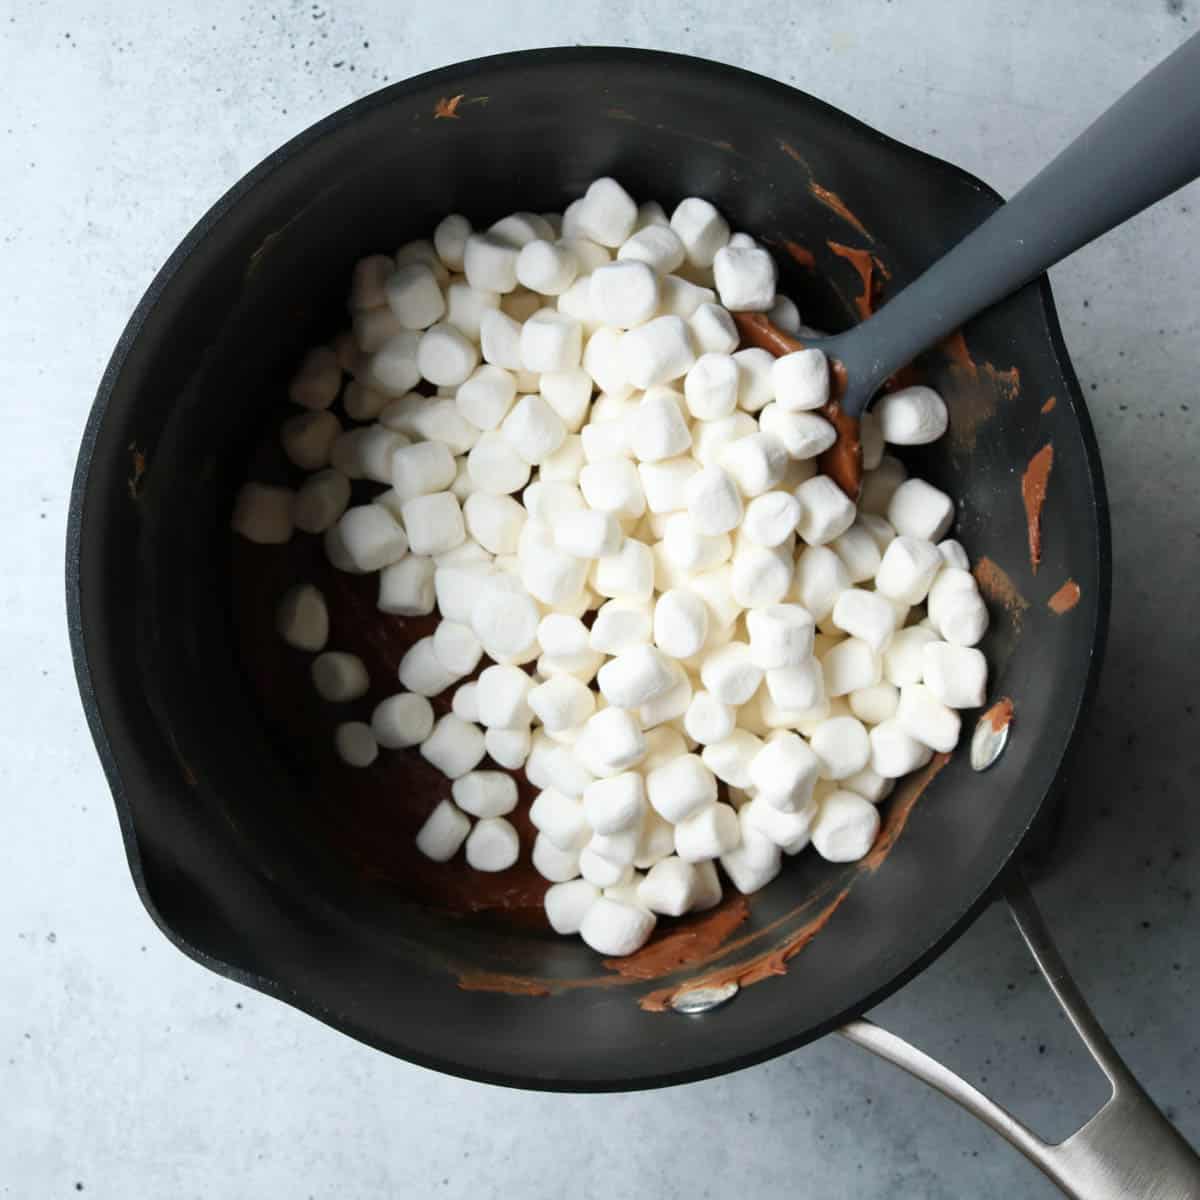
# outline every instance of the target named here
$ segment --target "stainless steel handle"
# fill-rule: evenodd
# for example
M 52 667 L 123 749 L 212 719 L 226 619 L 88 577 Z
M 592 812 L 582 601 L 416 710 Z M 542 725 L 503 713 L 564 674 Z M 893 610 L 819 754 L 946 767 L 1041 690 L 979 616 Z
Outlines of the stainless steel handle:
M 1067 1017 L 1112 1086 L 1111 1098 L 1080 1129 L 1058 1144 L 1046 1143 L 1003 1108 L 939 1062 L 896 1035 L 865 1019 L 852 1020 L 839 1031 L 846 1038 L 909 1072 L 963 1107 L 1021 1151 L 1068 1195 L 1079 1200 L 1200 1200 L 1200 1158 L 1158 1109 L 1118 1055 L 1065 967 L 1026 882 L 1015 871 L 1006 883 L 1004 894 L 1013 918 L 1036 963 Z

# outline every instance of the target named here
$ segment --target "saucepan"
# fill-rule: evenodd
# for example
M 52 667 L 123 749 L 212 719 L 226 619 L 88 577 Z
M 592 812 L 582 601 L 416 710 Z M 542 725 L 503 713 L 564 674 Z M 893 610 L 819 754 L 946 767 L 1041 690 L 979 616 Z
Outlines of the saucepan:
M 1200 1195 L 1195 1158 L 1114 1055 L 1065 972 L 1012 861 L 1054 795 L 1096 685 L 1109 609 L 1110 563 L 1107 503 L 1094 434 L 1044 277 L 992 308 L 919 360 L 915 369 L 948 399 L 951 434 L 913 457 L 916 469 L 958 500 L 957 527 L 990 608 L 991 707 L 956 755 L 937 758 L 888 800 L 880 840 L 862 863 L 838 866 L 801 854 L 765 891 L 684 923 L 629 960 L 602 961 L 578 941 L 485 914 L 464 917 L 421 902 L 374 864 L 379 838 L 348 809 L 337 837 L 327 836 L 330 801 L 248 683 L 237 641 L 228 517 L 251 452 L 278 417 L 288 375 L 303 350 L 341 327 L 348 270 L 357 258 L 423 235 L 452 210 L 484 223 L 513 210 L 560 208 L 599 174 L 613 174 L 642 199 L 703 195 L 777 252 L 782 284 L 811 325 L 841 330 L 898 292 L 1002 203 L 993 190 L 956 167 L 900 144 L 804 93 L 737 69 L 672 54 L 578 47 L 497 56 L 443 69 L 385 89 L 325 119 L 272 155 L 214 205 L 161 269 L 124 331 L 102 381 L 80 452 L 68 531 L 67 594 L 78 685 L 115 801 L 135 886 L 151 915 L 179 949 L 220 974 L 270 994 L 377 1048 L 430 1068 L 496 1084 L 567 1092 L 668 1086 L 743 1068 L 837 1030 L 931 1082 L 998 1129 L 1073 1195 Z M 1041 968 L 1115 1088 L 1112 1100 L 1061 1146 L 1047 1146 L 972 1087 L 860 1016 L 928 964 L 1002 890 Z M 425 804 L 416 775 L 387 799 L 400 813 Z

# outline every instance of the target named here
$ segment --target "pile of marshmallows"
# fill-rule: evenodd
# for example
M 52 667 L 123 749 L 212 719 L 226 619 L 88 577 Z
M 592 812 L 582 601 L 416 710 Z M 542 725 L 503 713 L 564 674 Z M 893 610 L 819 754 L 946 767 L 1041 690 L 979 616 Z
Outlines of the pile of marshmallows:
M 291 384 L 290 399 L 304 411 L 283 422 L 281 443 L 292 462 L 310 474 L 298 490 L 247 483 L 237 500 L 233 528 L 254 542 L 283 543 L 295 529 L 322 535 L 329 560 L 342 571 L 379 574 L 379 610 L 402 617 L 441 613 L 436 632 L 411 646 L 399 666 L 400 693 L 378 704 L 370 721 L 340 724 L 335 746 L 347 764 L 366 768 L 382 749 L 413 748 L 454 782 L 416 836 L 422 853 L 444 863 L 464 848 L 470 868 L 500 872 L 518 861 L 516 769 L 534 785 L 532 865 L 551 883 L 544 902 L 550 925 L 607 955 L 627 955 L 647 942 L 658 918 L 714 907 L 723 892 L 715 864 L 741 893 L 759 890 L 810 841 L 826 860 L 852 862 L 870 850 L 892 782 L 957 744 L 961 709 L 983 704 L 988 664 L 976 648 L 989 620 L 961 545 L 946 538 L 954 502 L 884 452 L 885 445 L 930 443 L 947 430 L 946 406 L 930 388 L 912 386 L 883 397 L 862 425 L 866 477 L 857 507 L 814 463 L 836 436 L 819 411 L 830 395 L 826 358 L 813 348 L 775 359 L 763 349 L 741 349 L 731 311 L 765 311 L 784 330 L 804 335 L 795 306 L 777 293 L 773 258 L 701 197 L 682 200 L 669 219 L 657 203 L 638 205 L 613 178 L 598 179 L 560 215 L 515 213 L 479 233 L 459 214 L 443 219 L 432 238 L 356 264 L 350 299 L 354 331 L 309 354 Z M 357 656 L 325 650 L 329 619 L 319 590 L 302 584 L 282 598 L 277 627 L 289 644 L 313 653 L 312 680 L 325 700 L 348 703 L 367 692 L 367 671 Z M 388 486 L 370 502 L 349 506 L 352 479 Z M 451 712 L 436 720 L 429 700 L 454 687 Z M 347 428 L 330 409 L 340 392 Z

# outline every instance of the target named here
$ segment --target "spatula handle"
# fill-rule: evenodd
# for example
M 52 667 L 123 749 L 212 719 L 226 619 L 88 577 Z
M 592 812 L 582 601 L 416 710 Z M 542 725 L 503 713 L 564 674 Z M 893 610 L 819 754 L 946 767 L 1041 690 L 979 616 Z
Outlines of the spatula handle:
M 1008 202 L 864 324 L 835 339 L 829 350 L 846 364 L 850 384 L 842 407 L 857 416 L 884 380 L 981 311 L 1020 288 L 1059 260 L 1200 176 L 1200 36 L 1195 35 L 1135 85 Z

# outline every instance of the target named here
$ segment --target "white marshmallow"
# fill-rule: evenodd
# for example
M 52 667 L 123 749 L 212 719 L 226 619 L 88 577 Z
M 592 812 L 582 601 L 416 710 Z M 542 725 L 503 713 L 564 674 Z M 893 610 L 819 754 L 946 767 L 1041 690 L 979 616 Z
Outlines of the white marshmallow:
M 635 387 L 647 388 L 684 377 L 695 360 L 688 324 L 682 317 L 675 315 L 663 315 L 630 329 L 621 340 L 620 351 L 625 376 Z
M 701 468 L 689 457 L 677 457 L 658 462 L 642 462 L 638 468 L 647 507 L 652 514 L 663 514 L 678 511 L 687 505 L 687 487 Z
M 624 885 L 632 879 L 633 867 L 627 863 L 621 863 L 598 854 L 588 845 L 579 852 L 578 860 L 579 872 L 585 880 L 600 888 L 607 889 Z
M 438 659 L 447 670 L 460 677 L 470 674 L 477 666 L 482 655 L 482 648 L 472 629 L 467 625 L 449 621 L 441 621 L 433 634 L 434 652 Z
M 838 789 L 824 798 L 812 823 L 811 836 L 813 847 L 827 861 L 839 863 L 857 861 L 866 855 L 872 846 L 880 828 L 880 818 L 877 808 L 867 800 L 851 791 Z
M 458 389 L 455 399 L 456 406 L 463 417 L 480 430 L 495 430 L 512 407 L 516 396 L 516 381 L 510 372 L 500 367 L 486 363 L 477 368 L 472 374 Z
M 488 656 L 499 663 L 529 661 L 527 651 L 536 651 L 538 622 L 541 618 L 537 604 L 526 589 L 523 577 L 519 579 L 507 572 L 500 572 L 481 579 L 472 599 L 470 624 Z
M 693 457 L 703 466 L 718 463 L 721 455 L 729 445 L 756 432 L 757 424 L 748 413 L 738 411 L 727 416 L 710 421 L 697 422 L 693 428 Z
M 662 546 L 666 558 L 677 567 L 686 572 L 705 573 L 727 561 L 731 555 L 732 543 L 728 534 L 706 535 L 700 532 L 689 512 L 671 514 L 667 519 L 663 529 Z
M 716 208 L 706 199 L 691 197 L 680 202 L 672 214 L 669 227 L 676 233 L 684 247 L 688 263 L 697 267 L 709 267 L 713 265 L 717 252 L 727 245 L 730 238 L 729 226 Z
M 600 889 L 583 879 L 572 879 L 568 881 L 556 883 L 546 891 L 544 905 L 548 921 L 555 932 L 565 935 L 579 933 L 586 912 L 600 896 Z M 535 842 L 534 854 L 536 859 L 537 847 Z
M 551 734 L 581 726 L 595 712 L 595 696 L 588 687 L 571 676 L 566 674 L 556 676 L 533 688 L 528 695 L 527 702 L 535 716 Z
M 520 350 L 521 324 L 503 311 L 488 309 L 483 312 L 480 319 L 480 341 L 482 357 L 488 363 L 514 372 L 524 369 Z
M 865 642 L 876 654 L 880 654 L 895 630 L 896 612 L 886 598 L 873 592 L 858 588 L 849 588 L 838 597 L 832 613 L 833 624 L 848 634 Z
M 929 620 L 947 642 L 961 646 L 974 646 L 979 642 L 988 628 L 989 614 L 971 575 L 957 568 L 947 566 L 938 574 L 930 591 L 928 601 Z
M 654 607 L 653 628 L 654 642 L 663 653 L 674 659 L 690 658 L 703 648 L 708 632 L 708 610 L 702 598 L 692 591 L 677 588 L 666 591 L 658 597 Z
M 614 248 L 620 246 L 630 237 L 637 219 L 638 209 L 635 202 L 618 182 L 610 177 L 603 177 L 592 182 L 585 193 L 575 215 L 578 229 L 584 236 L 603 246 Z
M 645 510 L 645 499 L 640 477 L 633 463 L 623 458 L 612 458 L 596 462 L 590 462 L 580 472 L 580 488 L 585 499 L 591 507 L 623 517 L 641 517 Z
M 328 639 L 329 627 L 328 610 L 322 593 L 312 584 L 294 585 L 285 592 L 276 609 L 276 629 L 283 640 L 289 645 L 297 649 L 316 653 L 323 649 Z
M 718 779 L 730 786 L 742 788 L 750 786 L 751 780 L 749 768 L 753 758 L 763 746 L 762 741 L 747 730 L 737 727 L 726 739 L 705 746 L 701 758 Z
M 653 224 L 640 229 L 629 237 L 621 246 L 617 253 L 617 260 L 622 261 L 630 260 L 644 262 L 660 275 L 669 274 L 682 265 L 685 259 L 685 250 L 682 242 L 674 230 L 665 224 Z
M 649 773 L 646 778 L 646 793 L 651 806 L 666 820 L 674 824 L 717 801 L 717 786 L 715 776 L 699 757 L 693 754 L 684 754 Z
M 733 477 L 744 497 L 753 498 L 771 489 L 782 480 L 788 466 L 788 453 L 782 441 L 770 433 L 755 433 L 730 443 L 721 450 L 719 456 L 720 465 Z M 808 483 L 796 492 L 802 506 L 801 528 L 808 515 L 808 507 L 801 493 Z M 853 505 L 842 495 L 853 515 Z
M 645 774 L 687 752 L 686 743 L 680 731 L 670 726 L 661 726 L 645 731 L 646 754 L 640 764 L 640 770 Z
M 633 538 L 626 538 L 618 553 L 595 560 L 591 576 L 591 585 L 596 594 L 607 597 L 648 601 L 653 592 L 654 578 L 654 558 L 648 546 Z
M 555 657 L 562 658 L 588 654 L 590 650 L 589 631 L 579 618 L 560 613 L 551 613 L 542 618 L 539 624 L 537 635 L 539 644 L 544 653 Z
M 448 488 L 455 478 L 457 468 L 453 457 L 443 442 L 429 441 L 399 447 L 392 452 L 391 473 L 392 486 L 401 502 L 417 496 L 441 492 Z
M 235 501 L 231 525 L 234 530 L 249 541 L 258 544 L 283 544 L 289 541 L 293 532 L 293 513 L 294 495 L 291 489 L 250 482 L 243 485 Z
M 833 425 L 819 414 L 810 412 L 792 412 L 782 409 L 778 404 L 769 403 L 759 413 L 760 429 L 779 438 L 792 458 L 799 460 L 813 459 L 828 450 L 838 439 Z
M 363 355 L 374 353 L 390 338 L 404 329 L 404 325 L 390 308 L 384 307 L 356 313 L 353 319 L 353 327 L 352 336 L 356 350 L 355 369 L 361 363 Z M 440 301 L 442 295 L 439 291 L 438 296 Z
M 341 385 L 342 374 L 335 352 L 330 347 L 320 346 L 307 352 L 299 368 L 289 383 L 289 400 L 301 407 L 312 410 L 327 409 L 333 402 Z
M 627 399 L 635 390 L 626 377 L 621 349 L 622 333 L 617 329 L 606 326 L 595 330 L 588 339 L 583 351 L 582 366 L 602 392 L 617 399 Z
M 439 258 L 449 270 L 460 272 L 463 268 L 466 243 L 473 230 L 470 221 L 460 214 L 450 214 L 441 220 L 434 230 L 433 243 Z
M 937 700 L 949 707 L 957 709 L 981 707 L 984 702 L 987 680 L 987 663 L 983 654 L 976 649 L 934 641 L 926 643 L 922 648 L 922 680 Z
M 668 396 L 648 396 L 627 417 L 630 447 L 637 458 L 643 462 L 658 462 L 684 453 L 691 447 L 691 435 L 677 403 Z
M 858 502 L 860 512 L 886 516 L 892 497 L 900 485 L 907 477 L 907 471 L 902 462 L 893 456 L 885 454 L 875 470 L 865 472 Z
M 941 702 L 925 684 L 909 684 L 900 687 L 900 698 L 895 721 L 906 733 L 931 749 L 940 752 L 950 752 L 957 746 L 961 723 L 958 713 Z
M 417 496 L 405 501 L 402 506 L 404 529 L 408 536 L 408 544 L 414 554 L 423 555 L 441 554 L 461 544 L 467 535 L 459 502 L 453 494 L 444 491 L 428 495 Z M 346 530 L 347 521 L 359 510 L 351 509 L 342 519 L 340 526 L 347 541 L 349 536 Z M 379 506 L 373 506 L 380 512 Z
M 449 778 L 454 780 L 473 770 L 483 758 L 485 751 L 483 732 L 476 725 L 463 721 L 451 712 L 437 720 L 429 736 L 421 743 L 419 752 L 423 758 Z
M 533 372 L 568 370 L 580 366 L 582 351 L 582 326 L 575 317 L 551 309 L 539 309 L 522 324 L 519 346 L 521 361 L 524 369 Z
M 561 850 L 578 850 L 586 841 L 589 835 L 589 829 L 582 803 L 578 797 L 569 796 L 554 788 L 546 788 L 539 792 L 529 810 L 530 821 L 540 834 Z
M 554 409 L 539 395 L 525 395 L 520 397 L 501 425 L 500 432 L 521 458 L 532 465 L 536 465 L 560 447 L 566 435 L 565 427 Z
M 519 547 L 520 579 L 529 593 L 543 604 L 563 610 L 577 608 L 581 611 L 587 610 L 586 589 L 590 560 L 578 558 L 557 549 L 554 544 L 552 534 L 541 522 L 527 521 L 523 535 L 535 527 L 536 537 L 523 541 Z
M 963 546 L 956 539 L 946 539 L 936 545 L 945 565 L 956 567 L 963 570 L 970 570 L 970 560 Z
M 584 880 L 578 879 L 580 868 L 580 851 L 575 848 L 564 849 L 557 846 L 548 838 L 540 834 L 535 839 L 531 855 L 532 864 L 537 872 L 555 885 L 547 890 L 544 901 L 548 917 L 558 932 L 577 932 L 581 911 L 573 921 L 569 916 L 561 914 L 556 918 L 550 917 L 552 905 L 561 901 L 552 901 L 550 893 L 555 892 L 557 888 L 579 884 L 587 889 L 586 903 L 590 903 L 599 892 L 599 888 Z M 579 903 L 582 897 L 573 902 Z
M 825 686 L 821 665 L 815 658 L 809 657 L 798 664 L 768 669 L 766 673 L 766 685 L 771 702 L 785 713 L 806 713 L 817 709 L 825 700 Z
M 739 814 L 741 840 L 735 848 L 721 856 L 721 865 L 737 890 L 743 894 L 750 894 L 763 888 L 777 876 L 781 868 L 782 854 L 780 848 Z M 749 804 L 741 812 L 748 810 Z
M 652 865 L 646 876 L 638 885 L 638 898 L 642 905 L 651 911 L 662 915 L 679 916 L 690 910 L 697 894 L 695 868 L 692 864 L 672 855 L 664 858 Z
M 467 380 L 479 363 L 479 351 L 472 341 L 453 325 L 443 323 L 432 326 L 421 335 L 417 351 L 417 365 L 422 377 L 438 386 L 458 386 Z
M 735 601 L 747 610 L 780 604 L 787 595 L 793 579 L 794 565 L 788 544 L 771 549 L 748 542 L 738 547 L 732 558 L 731 588 Z
M 748 770 L 751 782 L 758 795 L 774 806 L 788 812 L 797 812 L 809 803 L 820 769 L 820 760 L 804 740 L 796 734 L 789 731 L 779 731 L 771 736 L 750 762 Z
M 495 432 L 483 433 L 471 449 L 467 458 L 470 475 L 479 491 L 494 494 L 509 494 L 519 491 L 529 481 L 530 465 L 516 450 L 504 436 Z
M 611 776 L 635 766 L 644 756 L 646 748 L 645 739 L 639 722 L 633 713 L 621 708 L 609 707 L 597 712 L 585 722 L 580 735 L 574 745 L 574 752 L 581 764 L 595 776 Z
M 549 483 L 560 482 L 575 484 L 586 461 L 580 437 L 568 434 L 559 449 L 544 459 L 539 466 L 539 482 Z
M 568 433 L 577 433 L 586 419 L 590 405 L 592 386 L 592 379 L 582 367 L 574 367 L 565 370 L 544 372 L 539 378 L 539 388 L 542 398 L 556 414 Z M 570 478 L 576 478 L 579 470 L 577 466 L 574 473 Z M 546 467 L 546 459 L 542 459 L 542 466 Z M 543 478 L 547 477 L 543 470 Z
M 485 292 L 508 293 L 517 287 L 516 271 L 519 249 L 508 240 L 490 232 L 469 234 L 464 248 L 463 267 L 467 281 L 471 287 Z
M 510 775 L 497 771 L 469 771 L 454 781 L 451 790 L 453 799 L 459 808 L 471 815 L 480 818 L 489 818 L 505 816 L 513 811 L 517 804 L 517 784 Z
M 433 697 L 444 691 L 461 677 L 445 667 L 434 653 L 433 638 L 429 636 L 418 640 L 405 652 L 398 669 L 398 677 L 401 684 L 410 691 L 424 697 Z
M 466 454 L 480 438 L 479 430 L 462 416 L 453 400 L 447 396 L 429 398 L 422 398 L 422 402 L 414 408 L 409 425 L 415 436 L 431 441 L 443 442 L 453 455 Z M 385 414 L 381 414 L 382 421 Z
M 738 641 L 732 641 L 707 654 L 702 662 L 700 675 L 705 688 L 723 703 L 736 707 L 747 702 L 757 689 L 763 678 L 762 669 L 754 663 L 748 644 Z
M 686 374 L 684 388 L 688 409 L 695 418 L 701 420 L 714 420 L 728 415 L 736 409 L 738 390 L 738 370 L 736 361 L 728 353 L 703 353 L 693 364 Z
M 390 512 L 378 505 L 370 504 L 348 509 L 337 524 L 342 545 L 357 570 L 364 572 L 376 571 L 401 559 L 408 551 L 410 540 Z M 416 553 L 427 553 L 423 549 Z
M 854 792 L 873 804 L 879 804 L 891 794 L 895 785 L 894 780 L 882 778 L 870 766 L 840 782 L 842 789 Z
M 681 860 L 689 863 L 713 860 L 734 849 L 740 841 L 740 831 L 737 813 L 727 804 L 715 803 L 707 805 L 684 818 L 676 824 L 674 833 L 676 853 Z
M 380 307 L 386 304 L 384 285 L 395 269 L 395 261 L 387 255 L 376 254 L 368 256 L 356 262 L 352 272 L 350 293 L 348 304 L 351 311 L 362 311 Z
M 512 554 L 516 552 L 520 535 L 527 515 L 523 506 L 509 495 L 496 495 L 480 492 L 468 496 L 462 506 L 463 515 L 467 531 L 487 552 L 494 554 Z
M 446 322 L 456 328 L 476 344 L 481 341 L 484 313 L 499 311 L 501 300 L 500 293 L 473 288 L 467 282 L 454 282 L 449 285 L 446 295 Z
M 883 554 L 876 576 L 876 588 L 881 594 L 910 605 L 923 602 L 935 577 L 943 565 L 943 558 L 932 542 L 915 537 L 901 536 L 892 541 Z
M 538 214 L 530 212 L 516 212 L 497 221 L 489 227 L 488 233 L 497 238 L 519 248 L 524 246 L 537 239 L 549 239 L 555 236 L 553 228 L 547 220 Z
M 414 331 L 403 331 L 392 336 L 372 354 L 367 357 L 360 381 L 370 388 L 391 397 L 399 397 L 409 392 L 422 379 L 417 359 L 418 348 L 422 335 Z
M 772 388 L 779 407 L 784 412 L 808 412 L 822 408 L 828 402 L 830 391 L 828 363 L 823 351 L 815 348 L 808 348 L 784 355 L 774 361 L 772 368 Z
M 896 686 L 889 682 L 885 681 L 865 688 L 856 690 L 848 694 L 849 707 L 854 716 L 867 725 L 876 725 L 895 716 L 899 700 L 899 692 Z
M 579 273 L 580 266 L 578 258 L 569 247 L 549 240 L 535 239 L 522 246 L 516 261 L 515 272 L 519 283 L 534 292 L 544 295 L 560 295 L 568 289 Z
M 643 324 L 653 317 L 658 307 L 660 291 L 658 279 L 653 270 L 643 262 L 610 262 L 591 272 L 588 299 L 594 319 L 605 325 L 627 330 Z M 628 362 L 622 353 L 622 363 Z
M 722 703 L 705 690 L 693 694 L 684 717 L 684 726 L 689 738 L 703 746 L 719 743 L 730 737 L 735 729 L 737 713 L 735 709 Z
M 887 506 L 887 518 L 899 534 L 931 542 L 941 541 L 954 520 L 954 503 L 948 495 L 921 479 L 906 479 L 896 487 Z
M 433 271 L 439 283 L 444 285 L 449 280 L 449 273 L 440 259 L 432 242 L 425 239 L 418 239 L 409 242 L 400 247 L 394 257 L 397 268 L 412 263 L 424 263 Z
M 918 625 L 898 630 L 885 650 L 883 662 L 883 673 L 886 680 L 896 687 L 923 682 L 923 648 L 925 644 L 937 641 L 937 634 L 932 630 Z
M 871 751 L 870 768 L 883 779 L 897 779 L 929 763 L 933 751 L 906 732 L 897 719 L 892 718 L 875 726 L 869 732 Z
M 633 709 L 641 707 L 673 686 L 675 678 L 670 661 L 655 646 L 641 645 L 618 654 L 599 669 L 597 680 L 600 690 L 609 703 L 619 708 Z
M 645 601 L 627 600 L 612 600 L 602 605 L 598 611 L 590 632 L 590 649 L 606 654 L 618 655 L 649 643 L 651 639 L 652 621 L 649 606 Z
M 897 445 L 926 445 L 944 436 L 948 427 L 948 414 L 946 406 L 940 395 L 929 387 L 918 385 L 903 388 L 880 396 L 874 407 L 884 442 Z
M 746 505 L 742 528 L 745 537 L 759 546 L 767 548 L 779 547 L 789 539 L 801 514 L 801 506 L 794 496 L 784 491 L 767 491 L 755 497 Z
M 698 354 L 713 353 L 731 355 L 739 345 L 740 337 L 733 319 L 725 309 L 714 303 L 702 303 L 689 319 L 693 343 Z
M 474 681 L 460 685 L 455 691 L 452 698 L 452 712 L 465 722 L 478 723 L 477 685 Z
M 733 311 L 766 311 L 774 304 L 777 273 L 773 258 L 766 250 L 759 248 L 726 245 L 716 253 L 712 264 L 717 289 L 722 305 Z
M 478 821 L 466 839 L 465 852 L 467 863 L 475 870 L 492 873 L 506 870 L 516 862 L 519 855 L 519 837 L 513 826 L 503 817 L 488 817 Z
M 592 903 L 583 916 L 580 926 L 580 934 L 585 943 L 594 950 L 604 955 L 616 957 L 632 954 L 646 944 L 654 930 L 657 919 L 653 912 L 602 895 Z
M 613 459 L 631 459 L 633 455 L 630 439 L 630 422 L 628 418 L 634 406 L 630 405 L 629 411 L 614 417 L 602 418 L 593 410 L 592 419 L 581 431 L 581 445 L 586 463 L 591 464 Z M 597 401 L 597 408 L 605 397 Z
M 881 678 L 881 657 L 868 643 L 856 637 L 850 637 L 838 643 L 828 650 L 822 660 L 827 695 L 832 698 L 875 685 Z
M 309 477 L 295 494 L 291 504 L 295 526 L 308 533 L 322 533 L 332 527 L 344 512 L 350 499 L 351 489 L 349 481 L 342 473 L 332 469 L 325 469 Z M 273 517 L 271 527 L 280 531 L 286 527 L 282 520 Z M 281 513 L 284 507 L 281 499 L 279 506 Z
M 631 830 L 637 835 L 646 807 L 644 780 L 640 774 L 630 771 L 590 783 L 583 793 L 583 807 L 587 822 L 596 834 L 611 835 Z
M 355 700 L 366 694 L 371 683 L 365 666 L 358 656 L 346 652 L 326 651 L 315 658 L 311 665 L 311 676 L 315 689 L 322 698 L 329 702 L 340 703 Z
M 866 767 L 870 759 L 870 744 L 867 729 L 859 720 L 851 716 L 841 716 L 828 719 L 819 723 L 810 736 L 809 743 L 813 751 L 821 761 L 821 778 L 837 780 L 845 779 Z
M 796 812 L 784 812 L 760 797 L 745 805 L 739 814 L 739 820 L 743 830 L 750 829 L 764 837 L 786 854 L 793 855 L 804 849 L 811 840 L 811 828 L 818 806 L 812 801 Z
M 834 551 L 824 546 L 810 546 L 801 552 L 797 558 L 794 579 L 794 594 L 804 608 L 811 614 L 815 621 L 824 621 L 831 613 L 838 596 L 850 586 L 849 576 L 844 565 Z
M 798 535 L 810 546 L 827 544 L 850 528 L 854 521 L 856 513 L 855 505 L 829 476 L 817 475 L 799 486 L 794 493 L 801 506 L 801 513 L 797 526 Z
M 589 559 L 604 557 L 618 553 L 624 540 L 624 534 L 616 517 L 611 513 L 593 510 L 582 510 L 563 513 L 555 519 L 553 524 L 555 544 L 561 550 L 576 557 Z
M 440 319 L 445 313 L 445 301 L 438 279 L 429 265 L 419 262 L 409 262 L 399 266 L 385 283 L 386 303 L 402 328 L 412 330 L 424 330 Z
M 531 732 L 527 729 L 510 730 L 495 728 L 485 730 L 485 750 L 497 765 L 510 770 L 520 770 L 525 764 L 531 750 Z
M 772 368 L 775 360 L 769 352 L 761 348 L 752 347 L 747 349 L 735 351 L 732 355 L 738 372 L 738 408 L 748 413 L 759 413 L 773 400 Z
M 340 423 L 333 413 L 326 411 L 312 411 L 295 415 L 286 419 L 281 426 L 280 437 L 285 454 L 294 465 L 306 471 L 315 471 L 328 464 L 333 443 L 342 432 Z
M 669 226 L 669 221 L 663 208 L 657 201 L 648 201 L 638 205 L 637 216 L 634 228 L 636 232 L 650 226 Z
M 433 861 L 443 863 L 453 858 L 466 839 L 471 829 L 471 821 L 448 800 L 443 800 L 435 807 L 418 832 L 415 841 L 418 850 Z
M 703 468 L 690 480 L 686 490 L 687 509 L 695 529 L 705 536 L 715 536 L 734 530 L 742 520 L 744 510 L 740 491 L 733 475 L 721 466 L 713 464 Z
M 692 682 L 686 671 L 677 663 L 671 663 L 671 669 L 673 682 L 669 688 L 640 706 L 637 713 L 643 729 L 650 729 L 667 722 L 681 720 L 685 714 L 693 695 Z

